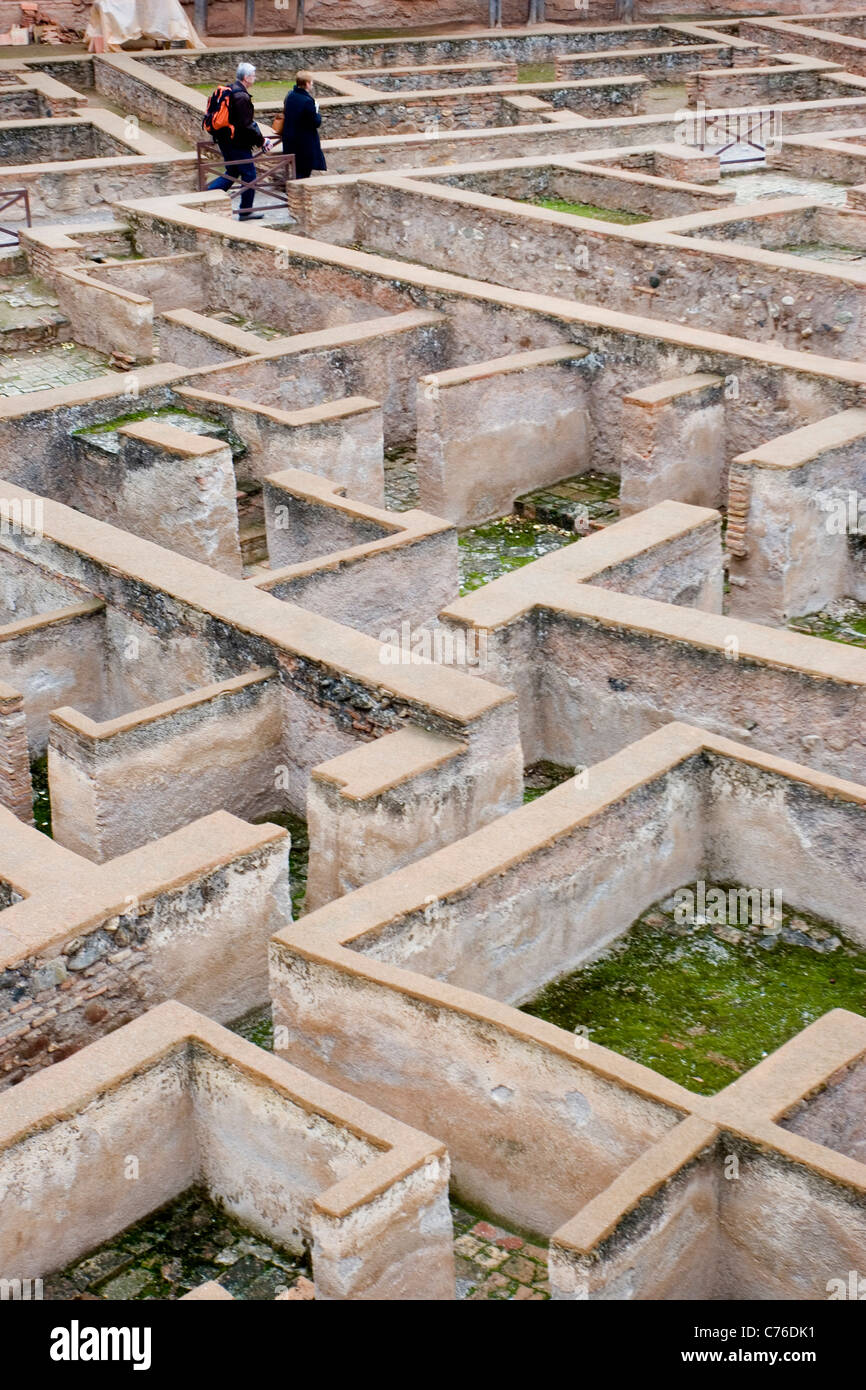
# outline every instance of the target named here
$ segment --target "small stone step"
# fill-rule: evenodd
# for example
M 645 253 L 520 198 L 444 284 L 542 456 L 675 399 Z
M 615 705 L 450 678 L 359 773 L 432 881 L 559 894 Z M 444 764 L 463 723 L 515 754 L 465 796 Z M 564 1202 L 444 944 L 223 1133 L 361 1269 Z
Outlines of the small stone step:
M 11 274 L 11 265 L 0 261 L 0 353 L 15 353 L 70 340 L 72 333 L 69 321 L 59 308 L 56 294 L 41 281 L 27 274 Z
M 18 246 L 0 247 L 0 276 L 4 280 L 8 277 L 15 277 L 27 275 L 28 270 L 27 259 Z
M 252 566 L 268 559 L 267 535 L 265 525 L 249 525 L 239 528 L 239 536 L 242 562 L 244 566 Z

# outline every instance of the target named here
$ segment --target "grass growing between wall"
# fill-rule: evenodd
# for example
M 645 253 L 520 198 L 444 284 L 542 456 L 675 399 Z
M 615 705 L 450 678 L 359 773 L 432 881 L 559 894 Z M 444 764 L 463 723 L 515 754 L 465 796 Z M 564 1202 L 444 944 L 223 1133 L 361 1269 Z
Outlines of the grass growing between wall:
M 527 63 L 518 65 L 518 83 L 533 83 L 554 82 L 556 78 L 556 67 L 554 63 Z
M 284 79 L 256 81 L 252 91 L 252 97 L 255 104 L 277 101 L 282 102 L 294 84 L 294 73 Z M 213 92 L 216 86 L 229 84 L 233 80 L 232 76 L 227 75 L 223 82 L 213 82 L 190 84 L 186 84 L 190 89 L 208 96 Z
M 650 216 L 624 209 L 609 208 L 589 203 L 575 202 L 559 199 L 536 199 L 521 200 L 555 211 L 613 223 L 626 224 L 642 223 L 653 220 Z
M 644 1064 L 699 1094 L 714 1094 L 827 1011 L 839 1007 L 866 1013 L 866 953 L 845 939 L 828 924 L 807 913 L 783 909 L 779 923 L 714 926 L 699 914 L 678 924 L 673 897 L 646 910 L 616 946 L 594 962 L 549 984 L 522 1010 L 565 1029 L 588 1034 L 589 1039 Z

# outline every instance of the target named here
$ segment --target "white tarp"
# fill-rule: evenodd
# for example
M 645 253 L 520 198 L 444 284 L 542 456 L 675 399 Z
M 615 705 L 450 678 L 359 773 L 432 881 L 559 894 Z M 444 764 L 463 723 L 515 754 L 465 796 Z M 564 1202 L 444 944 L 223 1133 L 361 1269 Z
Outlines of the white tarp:
M 125 42 L 145 38 L 164 41 L 185 42 L 196 48 L 205 47 L 186 15 L 179 0 L 95 0 L 90 13 L 86 34 L 91 47 L 94 39 L 101 39 L 105 50 L 118 50 Z

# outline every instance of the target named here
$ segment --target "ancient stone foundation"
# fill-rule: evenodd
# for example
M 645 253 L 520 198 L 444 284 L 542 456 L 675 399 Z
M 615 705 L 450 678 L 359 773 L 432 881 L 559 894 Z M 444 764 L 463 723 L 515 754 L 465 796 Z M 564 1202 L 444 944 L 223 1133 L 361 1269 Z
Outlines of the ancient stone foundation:
M 239 1300 L 828 1301 L 866 1261 L 866 869 L 866 13 L 763 15 L 712 5 L 688 23 L 663 4 L 591 10 L 505 5 L 491 30 L 487 4 L 308 0 L 304 35 L 290 6 L 239 39 L 240 6 L 213 0 L 204 47 L 81 53 L 55 43 L 0 61 L 0 293 L 0 1288 L 38 1280 L 48 1299 Z M 252 57 L 257 116 L 266 134 L 298 69 L 314 72 L 327 171 L 255 190 L 260 219 L 238 219 L 238 188 L 207 191 L 195 148 L 209 89 Z M 52 18 L 71 29 L 78 9 L 61 3 Z

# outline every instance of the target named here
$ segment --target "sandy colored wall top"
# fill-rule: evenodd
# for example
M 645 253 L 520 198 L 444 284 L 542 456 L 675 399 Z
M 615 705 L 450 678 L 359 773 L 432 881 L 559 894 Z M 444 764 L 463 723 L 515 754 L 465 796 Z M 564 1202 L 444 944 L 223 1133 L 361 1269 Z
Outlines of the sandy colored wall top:
M 735 458 L 732 463 L 742 466 L 754 466 L 772 469 L 789 470 L 798 468 L 822 455 L 860 443 L 866 436 L 866 409 L 855 408 L 834 415 L 771 440 Z
M 384 666 L 380 658 L 380 643 L 366 635 L 257 590 L 242 580 L 215 574 L 210 567 L 159 547 L 53 501 L 44 501 L 42 533 L 52 544 L 95 563 L 106 575 L 119 574 L 238 629 L 266 640 L 278 651 L 301 655 L 440 715 L 456 725 L 469 725 L 497 706 L 515 700 L 512 693 L 490 683 L 445 667 Z M 9 502 L 33 500 L 33 495 L 8 483 L 4 489 Z M 1 548 L 18 549 L 15 536 L 0 537 Z
M 671 722 L 594 767 L 585 787 L 574 780 L 426 858 L 304 917 L 303 937 L 346 943 L 380 930 L 393 919 L 420 909 L 431 894 L 436 898 L 453 897 L 477 887 L 485 877 L 502 874 L 589 821 L 621 799 L 705 751 L 744 765 L 766 769 L 787 779 L 808 785 L 823 795 L 866 805 L 866 787 L 750 748 L 686 724 Z M 291 926 L 274 939 L 296 937 Z
M 369 253 L 314 241 L 277 230 L 236 224 L 230 229 L 231 242 L 270 252 L 282 249 L 295 261 L 337 266 L 352 273 L 429 292 L 432 296 L 443 295 L 524 310 L 571 324 L 580 324 L 648 338 L 700 352 L 709 352 L 828 379 L 866 386 L 866 364 L 783 348 L 774 343 L 762 343 L 605 308 L 570 299 L 496 286 L 486 282 Z M 160 198 L 121 202 L 117 206 L 132 216 L 154 217 L 168 226 L 206 233 L 215 229 L 211 218 L 191 203 L 204 205 L 206 199 L 222 195 L 204 194 L 181 199 Z M 413 192 L 418 186 L 414 180 L 386 180 Z M 527 211 L 555 218 L 565 216 L 535 207 Z M 528 210 L 517 204 L 521 216 Z M 611 224 L 593 224 L 610 230 Z M 612 228 L 613 235 L 626 229 Z M 465 195 L 477 199 L 484 195 Z
M 275 825 L 253 826 L 221 810 L 100 866 L 93 864 L 21 822 L 0 806 L 3 839 L 0 874 L 24 896 L 0 915 L 0 969 L 12 967 L 15 962 L 46 950 L 127 911 L 130 901 L 145 903 L 214 872 L 218 868 L 286 839 L 286 832 Z
M 831 1083 L 836 1075 L 866 1054 L 866 1019 L 839 1008 L 822 1016 L 715 1096 L 693 1098 L 693 1114 L 644 1153 L 608 1187 L 554 1234 L 555 1246 L 579 1255 L 594 1253 L 615 1234 L 625 1218 L 661 1190 L 727 1132 L 799 1164 L 861 1197 L 866 1191 L 866 1166 L 829 1148 L 800 1137 L 772 1123 L 774 1117 L 806 1095 Z
M 368 1202 L 430 1159 L 444 1156 L 445 1146 L 301 1071 L 183 1005 L 170 1001 L 153 1009 L 106 1038 L 98 1040 L 75 1055 L 40 1072 L 0 1096 L 0 1150 L 9 1148 L 31 1134 L 83 1111 L 96 1098 L 118 1088 L 126 1079 L 155 1065 L 169 1053 L 187 1050 L 191 1067 L 195 1067 L 195 1047 L 201 1047 L 229 1063 L 234 1068 L 302 1108 L 363 1139 L 381 1154 L 315 1198 L 315 1208 L 336 1217 Z
M 531 566 L 502 576 L 448 605 L 439 616 L 444 620 L 486 629 L 507 625 L 539 606 L 550 606 L 552 595 L 570 593 L 573 583 L 591 584 L 595 576 L 690 534 L 712 528 L 720 522 L 720 514 L 712 509 L 671 501 L 667 501 L 621 519 L 614 524 L 537 559 Z

